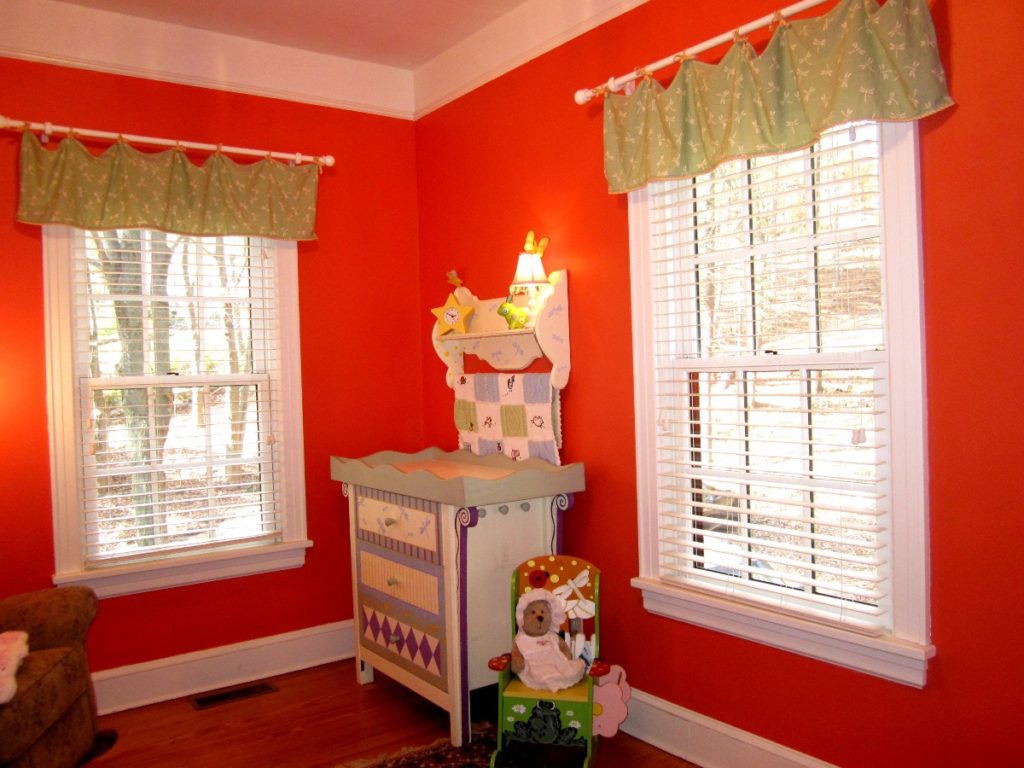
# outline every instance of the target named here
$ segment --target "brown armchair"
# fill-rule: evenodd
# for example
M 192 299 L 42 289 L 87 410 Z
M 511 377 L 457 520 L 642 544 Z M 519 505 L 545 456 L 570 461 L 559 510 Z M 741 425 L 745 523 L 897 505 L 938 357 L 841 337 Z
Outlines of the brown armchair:
M 82 587 L 60 587 L 0 599 L 0 631 L 22 630 L 28 633 L 29 654 L 23 660 L 16 676 L 17 690 L 10 702 L 0 705 L 0 768 L 71 768 L 80 764 L 92 748 L 96 734 L 96 709 L 95 696 L 86 658 L 85 639 L 97 609 L 97 599 L 92 590 Z

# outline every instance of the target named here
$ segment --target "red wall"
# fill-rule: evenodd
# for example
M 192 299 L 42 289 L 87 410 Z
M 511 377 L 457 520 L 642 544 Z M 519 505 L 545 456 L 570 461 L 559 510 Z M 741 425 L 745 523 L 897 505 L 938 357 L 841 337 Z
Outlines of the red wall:
M 1014 223 L 1020 216 L 1019 174 L 1024 80 L 1016 70 L 1018 36 L 1024 31 L 1024 3 L 935 0 L 933 14 L 956 107 L 921 121 L 926 316 L 930 475 L 933 640 L 938 649 L 922 691 L 648 614 L 628 580 L 638 572 L 635 496 L 626 200 L 607 195 L 601 169 L 601 107 L 574 105 L 572 94 L 763 15 L 782 4 L 771 0 L 687 3 L 653 0 L 417 121 L 421 243 L 421 304 L 435 307 L 446 295 L 444 272 L 453 267 L 480 296 L 500 295 L 512 275 L 515 254 L 527 228 L 551 237 L 545 265 L 569 270 L 574 370 L 564 396 L 565 461 L 584 461 L 588 487 L 567 516 L 567 548 L 602 565 L 605 614 L 604 655 L 623 663 L 634 687 L 846 768 L 897 766 L 1009 765 L 1011 733 L 1019 730 L 1024 668 L 1020 658 L 1024 589 L 1016 553 L 1023 531 L 1021 493 L 1012 479 L 1020 474 L 1022 347 L 1016 332 L 1022 283 Z M 443 369 L 424 339 L 424 410 L 428 440 L 450 439 L 450 392 L 443 386 Z
M 410 122 L 292 103 L 0 58 L 4 113 L 15 118 L 120 132 L 336 156 L 337 165 L 321 175 L 317 228 L 320 240 L 299 245 L 299 282 L 308 530 L 314 544 L 302 569 L 103 600 L 90 642 L 92 665 L 99 670 L 352 618 L 346 505 L 339 485 L 328 478 L 330 455 L 360 456 L 383 448 L 417 449 L 422 446 L 420 337 L 423 333 L 418 284 L 414 127 Z M 4 131 L 0 135 L 0 282 L 6 296 L 0 304 L 0 565 L 0 595 L 49 586 L 54 571 L 47 427 L 40 227 L 15 223 L 19 134 Z
M 955 107 L 921 122 L 928 388 L 933 639 L 938 650 L 922 691 L 650 615 L 628 582 L 637 570 L 626 199 L 607 195 L 601 169 L 601 109 L 572 103 L 572 93 L 775 10 L 771 0 L 687 3 L 652 0 L 412 124 L 332 110 L 0 59 L 9 116 L 188 139 L 338 155 L 340 165 L 322 176 L 317 243 L 299 248 L 308 509 L 314 546 L 302 570 L 105 600 L 92 639 L 93 666 L 102 669 L 351 617 L 345 504 L 328 474 L 328 456 L 452 444 L 451 395 L 428 339 L 429 311 L 448 295 L 444 273 L 453 267 L 480 296 L 503 293 L 527 228 L 550 237 L 546 266 L 569 269 L 574 369 L 564 398 L 565 460 L 585 462 L 588 487 L 567 516 L 567 546 L 604 569 L 605 654 L 624 665 L 635 688 L 846 768 L 1012 764 L 1009 741 L 1019 728 L 1024 668 L 1019 656 L 1024 590 L 1016 547 L 1024 531 L 1016 444 L 1024 429 L 1018 385 L 1024 373 L 1015 310 L 1022 292 L 1016 233 L 1023 83 L 1014 66 L 1024 4 L 992 0 L 934 0 L 932 6 Z M 0 595 L 47 585 L 52 568 L 39 232 L 14 223 L 17 136 L 0 134 L 0 286 L 0 506 Z M 348 313 L 364 305 L 385 308 L 369 323 Z M 384 285 L 379 275 L 409 275 Z

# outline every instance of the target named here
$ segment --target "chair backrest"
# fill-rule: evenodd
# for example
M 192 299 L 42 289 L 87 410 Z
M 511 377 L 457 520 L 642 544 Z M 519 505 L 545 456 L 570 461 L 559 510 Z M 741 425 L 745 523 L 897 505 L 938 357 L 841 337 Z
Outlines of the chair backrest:
M 545 589 L 562 599 L 567 617 L 559 629 L 576 656 L 582 655 L 588 664 L 599 655 L 600 596 L 600 571 L 591 563 L 581 558 L 568 555 L 541 555 L 524 561 L 517 567 L 512 577 L 511 603 L 513 632 L 516 627 L 516 607 L 520 597 L 525 593 L 535 589 Z

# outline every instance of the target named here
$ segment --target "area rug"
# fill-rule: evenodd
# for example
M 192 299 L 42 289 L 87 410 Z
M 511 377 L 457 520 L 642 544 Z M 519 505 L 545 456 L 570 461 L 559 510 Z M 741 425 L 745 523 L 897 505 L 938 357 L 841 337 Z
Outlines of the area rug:
M 337 768 L 411 768 L 415 766 L 425 768 L 437 767 L 456 768 L 482 768 L 489 766 L 492 753 L 495 749 L 495 741 L 494 728 L 488 725 L 481 727 L 474 725 L 472 741 L 468 744 L 461 747 L 453 747 L 448 738 L 442 738 L 427 746 L 406 748 L 396 753 L 371 759 L 358 760 L 341 764 Z
M 461 747 L 453 747 L 448 739 L 444 738 L 424 747 L 411 747 L 386 756 L 343 763 L 336 768 L 483 768 L 490 766 L 490 760 L 496 745 L 493 726 L 486 724 L 473 724 L 473 741 Z M 544 751 L 523 747 L 518 751 L 513 747 L 498 765 L 502 768 L 567 768 L 581 765 L 583 750 L 562 748 L 548 748 Z

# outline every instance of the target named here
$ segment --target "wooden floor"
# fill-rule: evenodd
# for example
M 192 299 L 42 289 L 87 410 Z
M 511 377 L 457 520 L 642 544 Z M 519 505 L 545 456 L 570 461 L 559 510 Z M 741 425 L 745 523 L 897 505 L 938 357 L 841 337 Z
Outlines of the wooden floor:
M 347 660 L 266 680 L 278 690 L 263 695 L 230 701 L 201 710 L 194 708 L 191 699 L 180 699 L 100 717 L 100 728 L 117 730 L 120 737 L 112 750 L 89 764 L 89 768 L 332 768 L 345 761 L 380 756 L 410 745 L 425 745 L 448 735 L 448 714 L 379 673 L 373 683 L 361 687 L 355 680 L 354 661 Z M 697 767 L 621 732 L 614 737 L 601 740 L 595 767 L 638 766 L 645 768 L 693 768 Z

